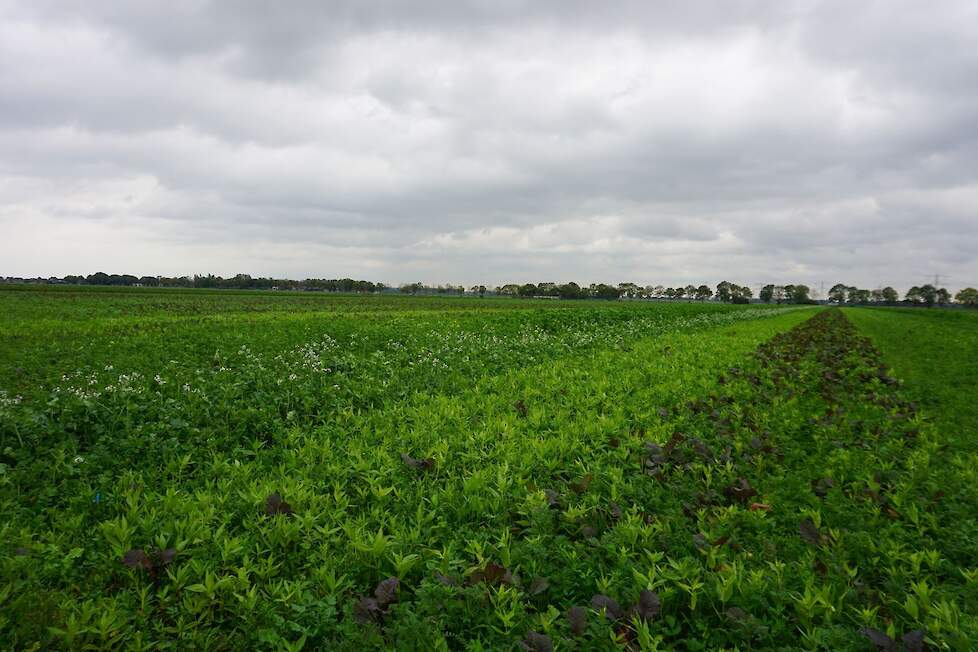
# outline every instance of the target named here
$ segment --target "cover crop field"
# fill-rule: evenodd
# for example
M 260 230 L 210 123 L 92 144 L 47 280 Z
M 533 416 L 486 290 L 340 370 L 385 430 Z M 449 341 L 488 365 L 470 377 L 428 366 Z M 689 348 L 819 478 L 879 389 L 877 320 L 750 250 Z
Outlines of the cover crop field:
M 585 302 L 330 296 L 292 293 L 3 288 L 0 298 L 0 644 L 9 649 L 553 650 L 677 649 L 972 650 L 978 640 L 978 434 L 973 409 L 978 318 L 962 312 L 738 306 L 705 303 Z

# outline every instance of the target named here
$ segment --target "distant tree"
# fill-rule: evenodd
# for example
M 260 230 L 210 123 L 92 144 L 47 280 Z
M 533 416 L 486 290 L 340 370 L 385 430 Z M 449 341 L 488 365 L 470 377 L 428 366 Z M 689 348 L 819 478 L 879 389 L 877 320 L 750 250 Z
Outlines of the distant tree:
M 968 287 L 959 291 L 955 296 L 955 301 L 960 304 L 972 308 L 978 307 L 978 289 Z
M 163 287 L 192 287 L 193 283 L 192 279 L 186 276 L 181 277 L 160 277 L 160 285 Z
M 496 292 L 500 295 L 507 296 L 518 296 L 519 292 L 520 286 L 516 284 L 507 284 L 497 288 Z
M 248 274 L 239 273 L 225 283 L 219 283 L 219 285 L 240 289 L 245 289 L 252 288 L 259 284 Z
M 568 282 L 570 283 L 563 284 L 558 287 L 558 295 L 563 299 L 582 299 L 587 296 L 586 292 L 577 284 L 573 282 Z
M 598 284 L 594 289 L 593 296 L 600 299 L 607 299 L 605 300 L 618 299 L 620 296 L 620 291 L 618 288 L 604 284 Z
M 759 293 L 759 299 L 765 303 L 771 303 L 774 295 L 774 291 L 775 287 L 772 283 L 767 285 L 763 286 Z
M 544 282 L 537 285 L 537 296 L 557 297 L 559 294 L 556 283 L 552 282 Z
M 215 288 L 219 287 L 220 283 L 223 279 L 212 274 L 205 275 L 207 276 L 198 275 L 194 275 L 193 280 L 193 286 L 196 288 Z
M 640 287 L 634 283 L 628 282 L 623 283 L 618 283 L 618 289 L 621 296 L 632 299 L 637 298 L 641 295 L 642 291 Z
M 709 286 L 703 284 L 696 288 L 695 292 L 697 300 L 702 301 L 707 301 L 713 296 L 713 292 Z
M 829 301 L 839 304 L 845 303 L 849 288 L 845 284 L 838 283 L 829 290 L 828 295 Z
M 939 289 L 930 284 L 926 284 L 922 286 L 914 286 L 909 289 L 905 296 L 905 301 L 916 304 L 923 304 L 930 307 L 939 302 L 943 303 L 951 297 L 945 288 Z
M 729 303 L 732 299 L 732 290 L 733 284 L 727 281 L 722 281 L 717 286 L 715 295 L 718 300 L 725 303 Z
M 782 287 L 782 301 L 791 303 L 793 300 L 793 296 L 795 285 L 793 284 L 789 284 Z
M 791 286 L 790 299 L 794 304 L 806 304 L 811 302 L 810 295 L 811 290 L 808 286 L 801 284 Z
M 526 283 L 519 287 L 518 292 L 519 296 L 524 297 L 534 297 L 537 293 L 537 285 L 530 283 Z
M 684 287 L 677 287 L 672 289 L 672 297 L 675 299 L 682 299 L 685 295 L 686 291 Z
M 731 286 L 731 302 L 737 304 L 747 304 L 753 296 L 752 290 L 746 286 L 740 286 L 735 284 Z
M 666 288 L 661 285 L 657 285 L 650 288 L 649 291 L 650 295 L 654 298 L 664 298 L 666 295 Z
M 109 285 L 109 275 L 103 272 L 97 272 L 87 276 L 85 281 L 89 284 L 94 285 Z
M 883 302 L 887 304 L 896 304 L 899 300 L 898 294 L 894 288 L 890 286 L 887 286 L 882 289 L 881 293 Z
M 786 290 L 785 286 L 779 285 L 775 285 L 773 291 L 773 298 L 775 302 L 779 305 L 785 301 L 786 297 Z
M 951 296 L 949 292 L 946 288 L 939 288 L 936 292 L 936 300 L 939 305 L 942 306 L 949 304 L 951 301 Z
M 937 302 L 939 297 L 937 288 L 930 284 L 925 284 L 919 288 L 922 301 L 928 307 L 932 307 Z
M 142 285 L 148 287 L 156 287 L 160 285 L 160 281 L 157 277 L 149 276 L 142 276 L 138 282 Z

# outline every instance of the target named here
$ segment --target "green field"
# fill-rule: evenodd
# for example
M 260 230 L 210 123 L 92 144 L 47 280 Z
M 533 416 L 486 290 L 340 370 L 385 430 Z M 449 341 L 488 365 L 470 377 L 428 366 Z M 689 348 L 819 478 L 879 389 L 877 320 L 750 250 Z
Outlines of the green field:
M 325 649 L 559 650 L 668 649 L 974 649 L 978 636 L 978 430 L 969 398 L 975 394 L 978 318 L 962 312 L 738 306 L 716 304 L 335 296 L 293 293 L 1 288 L 0 304 L 0 644 L 9 649 Z
M 974 451 L 978 437 L 978 338 L 978 312 L 967 310 L 940 310 L 860 309 L 849 311 L 850 317 L 882 350 L 884 359 L 908 385 L 908 391 L 940 428 L 947 443 L 964 451 Z

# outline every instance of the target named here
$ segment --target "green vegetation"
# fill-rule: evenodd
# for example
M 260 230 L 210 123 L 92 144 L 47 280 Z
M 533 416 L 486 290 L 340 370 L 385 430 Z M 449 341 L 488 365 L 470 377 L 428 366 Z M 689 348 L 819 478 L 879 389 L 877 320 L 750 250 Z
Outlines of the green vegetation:
M 86 369 L 99 370 L 108 365 L 152 375 L 170 364 L 195 369 L 220 351 L 234 351 L 243 346 L 260 353 L 274 354 L 317 340 L 323 332 L 341 342 L 347 353 L 371 350 L 390 340 L 422 333 L 480 333 L 515 336 L 520 329 L 539 327 L 559 338 L 566 348 L 556 348 L 557 355 L 590 343 L 610 342 L 616 337 L 640 335 L 655 324 L 664 324 L 674 318 L 730 311 L 729 307 L 712 304 L 670 306 L 664 309 L 651 304 L 575 304 L 537 300 L 337 295 L 219 290 L 176 290 L 49 286 L 11 286 L 0 288 L 0 388 L 25 395 L 61 380 L 62 375 Z M 531 362 L 548 346 L 560 344 L 553 338 L 539 346 L 531 335 L 515 351 L 486 340 L 480 345 L 491 350 L 489 358 L 508 356 Z M 484 368 L 487 360 L 472 358 L 465 371 L 473 375 L 501 367 Z
M 702 304 L 600 303 L 150 291 L 86 292 L 1 291 L 0 422 L 0 639 L 13 649 L 353 649 L 853 649 L 971 649 L 978 635 L 977 475 L 973 457 L 942 454 L 942 434 L 839 311 Z
M 907 384 L 906 390 L 937 424 L 947 444 L 959 449 L 974 452 L 978 443 L 978 411 L 975 407 L 978 384 L 978 313 L 967 310 L 855 309 L 847 312 L 851 320 L 882 349 L 884 359 Z

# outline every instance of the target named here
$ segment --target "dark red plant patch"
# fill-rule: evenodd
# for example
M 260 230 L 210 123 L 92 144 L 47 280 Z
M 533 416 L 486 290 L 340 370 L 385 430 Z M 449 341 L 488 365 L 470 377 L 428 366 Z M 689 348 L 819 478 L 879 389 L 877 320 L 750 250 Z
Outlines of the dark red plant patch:
M 605 617 L 611 620 L 617 620 L 622 617 L 623 612 L 618 602 L 608 596 L 601 594 L 597 594 L 592 597 L 591 604 L 591 608 L 598 612 L 604 611 Z
M 668 457 L 678 445 L 684 441 L 686 437 L 683 433 L 677 431 L 673 433 L 669 441 L 665 445 L 662 450 L 664 454 Z
M 555 509 L 560 509 L 559 495 L 557 492 L 551 489 L 544 489 L 545 496 L 549 507 Z
M 799 525 L 799 533 L 803 540 L 812 545 L 817 547 L 822 545 L 826 542 L 826 538 L 815 525 L 813 521 L 809 518 L 805 518 Z
M 149 570 L 152 566 L 152 561 L 148 555 L 141 549 L 131 549 L 125 553 L 122 559 L 122 563 L 126 566 L 132 569 Z
M 642 590 L 640 594 L 638 602 L 631 608 L 629 613 L 642 619 L 650 622 L 661 613 L 661 602 L 657 593 L 649 590 Z
M 538 577 L 540 576 L 534 578 L 530 585 L 529 590 L 529 595 L 538 595 L 546 591 L 549 587 L 549 580 L 545 577 Z
M 746 504 L 748 503 L 750 498 L 758 495 L 757 491 L 753 489 L 748 481 L 744 478 L 738 478 L 736 481 L 724 489 L 724 493 L 730 500 Z
M 901 649 L 905 652 L 921 652 L 925 649 L 924 638 L 924 632 L 921 630 L 915 630 L 905 633 L 901 638 L 900 643 L 893 639 L 886 633 L 874 628 L 865 627 L 859 630 L 860 634 L 867 638 L 870 642 L 880 652 L 900 652 Z
M 459 581 L 455 578 L 451 576 L 445 575 L 439 572 L 435 572 L 434 576 L 437 581 L 446 586 L 455 587 L 459 585 Z
M 396 593 L 400 582 L 395 576 L 379 582 L 374 591 L 373 597 L 360 597 L 354 608 L 354 615 L 358 622 L 362 623 L 373 622 L 381 622 L 388 613 L 392 604 L 396 601 Z
M 523 649 L 532 652 L 553 652 L 553 644 L 551 640 L 548 636 L 533 631 L 529 631 L 524 639 L 520 644 Z
M 528 409 L 526 404 L 523 399 L 518 399 L 514 404 L 514 408 L 519 416 L 522 418 L 526 418 L 528 415 Z
M 405 465 L 423 472 L 433 469 L 435 465 L 435 460 L 432 458 L 417 459 L 412 457 L 405 453 L 401 453 L 401 458 Z
M 277 493 L 273 493 L 266 498 L 265 505 L 265 513 L 270 516 L 279 515 L 283 515 L 288 516 L 293 514 L 292 506 L 287 502 Z
M 593 480 L 593 474 L 589 473 L 570 484 L 570 488 L 576 493 L 580 494 L 585 492 L 588 488 Z
M 174 548 L 169 548 L 162 550 L 156 549 L 150 553 L 146 553 L 143 549 L 131 549 L 124 554 L 122 560 L 123 565 L 134 570 L 145 571 L 154 579 L 160 576 L 167 566 L 169 566 L 175 559 L 177 552 Z
M 516 584 L 516 580 L 511 571 L 496 563 L 491 562 L 486 565 L 484 569 L 478 570 L 471 574 L 466 582 L 470 585 L 475 585 L 483 582 L 491 586 L 503 584 L 512 585 Z
M 566 615 L 573 633 L 578 636 L 583 635 L 587 627 L 587 620 L 588 616 L 587 611 L 584 607 L 578 606 L 573 606 L 567 610 Z
M 830 478 L 819 478 L 811 481 L 812 490 L 819 498 L 824 498 L 835 485 L 834 481 Z

